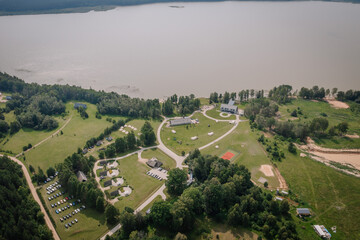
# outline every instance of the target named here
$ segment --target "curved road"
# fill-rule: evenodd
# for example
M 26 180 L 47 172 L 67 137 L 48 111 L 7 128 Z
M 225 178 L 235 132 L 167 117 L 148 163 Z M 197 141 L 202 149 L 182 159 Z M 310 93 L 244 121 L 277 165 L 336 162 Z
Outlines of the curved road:
M 21 161 L 14 157 L 8 156 L 10 159 L 20 165 L 24 174 L 25 178 L 27 182 L 32 195 L 33 195 L 34 200 L 39 204 L 41 212 L 45 215 L 44 216 L 45 222 L 48 227 L 51 231 L 55 240 L 60 240 L 60 238 L 57 233 L 47 213 L 44 208 L 40 199 L 33 184 L 32 183 L 31 178 L 25 166 Z M 1 153 L 0 156 L 3 156 Z

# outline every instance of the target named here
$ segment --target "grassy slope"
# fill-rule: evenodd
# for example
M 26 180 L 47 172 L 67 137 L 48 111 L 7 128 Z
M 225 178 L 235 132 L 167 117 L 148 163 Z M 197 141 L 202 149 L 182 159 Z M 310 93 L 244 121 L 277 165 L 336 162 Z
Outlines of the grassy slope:
M 9 141 L 1 147 L 5 150 L 10 150 L 14 153 L 19 153 L 22 151 L 22 147 L 29 144 L 30 143 L 33 145 L 37 144 L 37 143 L 46 138 L 58 130 L 66 121 L 69 117 L 70 116 L 66 116 L 64 119 L 61 117 L 55 117 L 55 119 L 59 122 L 59 126 L 58 128 L 51 131 L 45 130 L 39 131 L 27 128 L 23 128 L 17 133 L 10 137 L 9 135 Z
M 220 141 L 216 145 L 220 146 L 217 150 L 213 145 L 201 151 L 206 154 L 216 155 L 220 157 L 227 149 L 231 149 L 241 153 L 235 159 L 231 159 L 236 163 L 241 164 L 247 167 L 251 172 L 253 180 L 260 184 L 257 180 L 261 177 L 268 179 L 269 187 L 276 188 L 279 184 L 279 183 L 276 177 L 266 177 L 258 168 L 263 164 L 271 164 L 262 147 L 257 141 L 258 135 L 251 131 L 248 122 L 244 122 L 239 124 L 237 128 L 229 135 Z
M 143 151 L 141 156 L 142 158 L 151 159 L 152 157 L 156 157 L 157 159 L 163 163 L 163 164 L 162 168 L 169 169 L 175 168 L 176 166 L 176 162 L 159 149 L 151 149 L 149 150 Z
M 201 113 L 197 113 L 193 115 L 193 119 L 199 119 L 200 123 L 195 125 L 193 124 L 186 129 L 186 126 L 163 127 L 161 133 L 161 138 L 165 145 L 178 154 L 181 154 L 182 151 L 188 152 L 194 149 L 202 146 L 221 136 L 229 130 L 230 130 L 233 125 L 225 122 L 219 122 L 217 123 L 214 121 L 205 117 Z M 190 138 L 194 136 L 198 136 L 198 139 L 193 141 Z M 214 136 L 208 136 L 208 132 L 214 132 Z M 172 133 L 171 130 L 175 130 L 176 134 Z M 183 144 L 176 143 L 181 140 Z M 172 139 L 176 136 L 176 141 Z M 210 127 L 207 126 L 210 124 Z
M 105 215 L 100 213 L 95 210 L 87 208 L 64 222 L 60 222 L 60 217 L 70 213 L 81 205 L 69 208 L 72 210 L 66 210 L 65 213 L 55 214 L 55 208 L 51 208 L 51 204 L 52 204 L 64 198 L 60 197 L 55 199 L 57 200 L 48 201 L 48 196 L 50 196 L 46 194 L 46 188 L 50 183 L 45 186 L 41 188 L 41 193 L 45 201 L 46 206 L 49 210 L 51 215 L 55 221 L 56 225 L 56 230 L 60 236 L 61 239 L 71 240 L 84 239 L 96 239 L 105 233 L 108 229 L 108 227 L 105 223 Z M 66 229 L 64 225 L 69 222 L 74 220 L 76 218 L 79 222 L 74 225 L 70 228 Z M 65 206 L 63 203 L 61 206 Z
M 116 207 L 122 211 L 126 205 L 127 206 L 136 209 L 141 203 L 165 182 L 157 180 L 147 175 L 146 176 L 146 172 L 151 169 L 144 164 L 138 161 L 137 155 L 133 155 L 129 157 L 118 161 L 119 163 L 120 175 L 124 177 L 129 185 L 133 187 L 133 191 L 130 196 L 124 198 L 120 198 L 121 200 L 115 203 L 115 207 Z
M 360 135 L 359 114 L 355 114 L 349 109 L 336 109 L 326 102 L 315 102 L 306 100 L 298 99 L 299 100 L 294 100 L 290 103 L 279 107 L 279 111 L 281 112 L 281 119 L 286 120 L 291 118 L 290 113 L 299 106 L 302 111 L 304 116 L 298 115 L 300 119 L 296 121 L 306 122 L 310 121 L 314 118 L 319 117 L 323 117 L 319 114 L 324 113 L 328 115 L 327 119 L 329 120 L 329 128 L 340 123 L 341 122 L 345 121 L 349 123 L 349 133 L 355 133 Z M 336 137 L 333 139 L 314 139 L 318 144 L 324 147 L 335 148 L 360 148 L 360 138 L 356 139 L 352 139 L 344 137 Z
M 295 193 L 299 195 L 302 200 L 309 204 L 316 215 L 308 222 L 300 224 L 305 226 L 305 230 L 299 228 L 300 236 L 304 239 L 311 239 L 315 238 L 311 224 L 324 224 L 330 231 L 330 227 L 337 226 L 337 233 L 333 234 L 333 239 L 356 239 L 360 238 L 360 222 L 358 221 L 360 213 L 360 179 L 350 176 L 344 174 L 306 157 L 300 159 L 299 154 L 295 155 L 289 154 L 285 149 L 283 145 L 283 150 L 286 154 L 286 159 L 277 164 L 282 174 L 285 178 L 290 187 Z
M 107 127 L 111 126 L 111 123 L 107 122 L 105 117 L 99 119 L 95 119 L 96 105 L 87 104 L 88 107 L 87 112 L 90 118 L 83 120 L 74 108 L 72 103 L 67 103 L 66 106 L 70 113 L 68 114 L 73 116 L 70 122 L 63 130 L 64 135 L 59 135 L 45 142 L 36 148 L 26 154 L 26 163 L 33 165 L 36 169 L 39 165 L 44 171 L 49 167 L 61 162 L 68 156 L 76 152 L 79 147 L 82 148 L 87 140 L 92 137 L 96 137 Z

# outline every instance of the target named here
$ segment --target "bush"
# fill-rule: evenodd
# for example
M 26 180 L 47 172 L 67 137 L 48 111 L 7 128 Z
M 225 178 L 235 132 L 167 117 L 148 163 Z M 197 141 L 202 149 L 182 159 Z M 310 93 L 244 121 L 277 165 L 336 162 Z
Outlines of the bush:
M 297 150 L 296 152 L 296 147 L 295 146 L 291 141 L 288 146 L 288 151 L 291 153 L 296 154 Z

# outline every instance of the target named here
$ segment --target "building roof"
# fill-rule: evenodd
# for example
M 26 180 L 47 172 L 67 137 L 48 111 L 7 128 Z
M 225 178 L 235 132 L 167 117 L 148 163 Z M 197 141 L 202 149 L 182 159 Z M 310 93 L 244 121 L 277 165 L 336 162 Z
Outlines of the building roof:
M 102 171 L 104 172 L 100 172 L 99 175 L 102 176 L 107 176 L 107 171 Z
M 297 208 L 297 213 L 301 215 L 310 215 L 311 214 L 309 209 L 307 208 Z
M 87 181 L 87 179 L 85 175 L 82 171 L 78 171 L 76 175 L 77 175 L 78 180 L 81 182 Z
M 229 110 L 236 111 L 238 110 L 238 107 L 233 105 L 225 104 L 221 104 L 221 109 L 225 108 Z
M 106 165 L 107 163 L 107 161 L 105 160 L 101 161 L 98 163 L 101 165 Z
M 228 103 L 228 105 L 234 105 L 235 103 L 235 101 L 231 99 L 230 99 Z
M 119 191 L 117 190 L 112 192 L 109 194 L 112 196 L 118 196 L 119 195 Z
M 83 154 L 86 154 L 88 151 L 87 147 L 86 149 L 85 147 L 82 151 Z
M 180 125 L 191 124 L 191 118 L 185 117 L 187 118 L 182 118 L 170 120 L 170 124 L 171 126 Z
M 109 180 L 104 182 L 104 187 L 106 187 L 112 185 L 112 180 Z
M 152 158 L 146 162 L 148 166 L 153 167 L 151 168 L 156 168 L 161 166 L 163 163 L 159 161 L 159 160 L 154 157 Z
M 76 109 L 80 107 L 84 108 L 85 110 L 87 107 L 87 105 L 85 104 L 79 103 L 75 103 L 74 106 L 75 110 Z

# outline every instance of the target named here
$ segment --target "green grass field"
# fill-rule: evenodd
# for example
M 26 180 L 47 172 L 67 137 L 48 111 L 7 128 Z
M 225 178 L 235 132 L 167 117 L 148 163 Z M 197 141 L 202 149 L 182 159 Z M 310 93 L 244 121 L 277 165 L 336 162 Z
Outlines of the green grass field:
M 142 152 L 141 156 L 142 158 L 151 159 L 152 157 L 156 157 L 157 159 L 163 163 L 162 168 L 167 169 L 171 169 L 176 167 L 176 162 L 162 151 L 161 150 L 156 148 L 157 149 L 150 149 Z
M 134 132 L 136 137 L 139 137 L 138 133 L 142 132 L 141 131 L 141 129 L 145 122 L 148 121 L 150 122 L 154 130 L 155 133 L 155 135 L 158 128 L 161 123 L 161 121 L 157 120 L 150 120 L 138 119 L 134 119 L 136 120 L 132 120 L 127 123 L 126 124 L 126 125 L 130 125 L 138 129 L 135 131 Z M 126 136 L 126 134 L 120 131 L 117 131 L 111 134 L 111 136 L 115 139 L 117 138 Z M 132 129 L 128 127 L 127 127 L 123 129 L 130 132 Z
M 114 204 L 121 212 L 126 206 L 133 208 L 134 210 L 144 201 L 156 190 L 165 182 L 161 181 L 147 175 L 146 176 L 146 172 L 151 169 L 144 164 L 138 161 L 138 156 L 133 154 L 132 156 L 119 160 L 118 159 L 120 174 L 133 189 L 132 193 L 127 197 L 121 197 L 119 201 Z
M 360 114 L 355 114 L 349 109 L 336 109 L 332 107 L 329 103 L 321 101 L 317 102 L 310 101 L 306 100 L 299 99 L 297 100 L 293 100 L 291 103 L 279 106 L 279 110 L 281 114 L 281 120 L 292 119 L 291 112 L 299 107 L 302 111 L 304 115 L 298 115 L 299 119 L 294 121 L 308 122 L 317 117 L 323 117 L 320 113 L 325 113 L 329 122 L 329 128 L 340 123 L 341 122 L 345 121 L 349 123 L 349 134 L 356 134 L 360 135 L 360 126 L 359 124 Z M 355 139 L 351 139 L 344 137 L 335 137 L 332 139 L 325 139 L 317 140 L 317 143 L 321 146 L 331 148 L 360 148 L 360 138 Z
M 188 125 L 188 129 L 184 126 L 168 127 L 164 126 L 161 131 L 161 138 L 164 144 L 179 155 L 183 151 L 188 152 L 192 150 L 200 147 L 216 139 L 225 133 L 230 130 L 233 125 L 226 122 L 216 122 L 210 119 L 206 118 L 203 114 L 199 113 L 195 113 L 192 118 L 194 119 L 198 119 L 200 123 Z M 194 136 L 198 136 L 198 140 L 190 140 Z M 214 135 L 208 136 L 208 132 L 214 132 Z M 171 130 L 175 130 L 176 134 L 172 133 Z M 178 141 L 183 142 L 179 145 Z M 210 125 L 210 127 L 207 126 Z M 176 140 L 173 139 L 176 138 Z
M 93 209 L 87 208 L 79 213 L 76 214 L 72 217 L 63 222 L 60 221 L 60 217 L 70 213 L 76 209 L 83 205 L 83 204 L 70 207 L 70 210 L 66 210 L 64 213 L 56 214 L 54 210 L 58 208 L 52 208 L 51 205 L 59 201 L 65 197 L 59 197 L 51 201 L 48 201 L 48 197 L 51 196 L 46 194 L 46 189 L 52 182 L 49 183 L 42 187 L 40 191 L 44 199 L 46 206 L 49 210 L 50 213 L 56 224 L 56 229 L 61 239 L 74 240 L 82 239 L 86 240 L 97 239 L 107 232 L 111 226 L 107 227 L 105 219 L 105 214 L 102 214 Z M 76 218 L 79 222 L 67 229 L 66 229 L 64 224 L 74 220 Z M 61 208 L 65 206 L 65 204 L 61 204 Z M 66 193 L 64 196 L 68 196 Z
M 26 153 L 26 163 L 30 164 L 36 168 L 39 166 L 45 171 L 48 167 L 53 166 L 57 163 L 63 162 L 66 157 L 76 152 L 78 148 L 83 148 L 86 141 L 92 137 L 96 137 L 107 127 L 113 125 L 104 119 L 107 117 L 100 119 L 95 118 L 96 107 L 95 105 L 87 104 L 88 107 L 87 112 L 90 118 L 83 120 L 74 108 L 72 103 L 67 103 L 66 106 L 72 116 L 72 118 L 68 125 L 63 130 L 63 135 L 54 136 L 53 138 L 45 142 L 36 148 Z M 118 120 L 114 116 L 113 119 Z
M 27 146 L 30 142 L 33 146 L 34 145 L 38 143 L 49 136 L 50 136 L 65 124 L 66 120 L 70 117 L 68 116 L 64 117 L 66 118 L 59 117 L 55 117 L 55 119 L 59 122 L 59 126 L 58 128 L 51 131 L 46 130 L 42 130 L 40 131 L 27 128 L 23 128 L 18 132 L 12 136 L 8 136 L 9 141 L 8 141 L 0 147 L 1 148 L 5 150 L 9 150 L 16 154 L 22 152 L 22 150 L 23 146 Z
M 285 153 L 286 157 L 282 162 L 277 163 L 279 170 L 286 180 L 290 188 L 294 193 L 299 195 L 300 199 L 315 212 L 315 215 L 306 222 L 297 219 L 299 228 L 298 229 L 301 239 L 317 239 L 316 235 L 310 225 L 317 224 L 324 225 L 329 231 L 332 226 L 337 226 L 337 233 L 332 233 L 332 239 L 360 239 L 360 223 L 359 219 L 360 211 L 360 179 L 352 176 L 347 175 L 308 158 L 300 158 L 299 152 L 295 155 L 288 153 L 286 149 L 287 145 L 283 144 L 281 147 Z M 300 228 L 304 225 L 305 229 Z
M 272 165 L 261 145 L 257 141 L 259 135 L 251 131 L 248 122 L 241 122 L 238 126 L 233 132 L 215 144 L 201 151 L 202 153 L 206 154 L 215 155 L 220 157 L 229 149 L 233 150 L 240 153 L 232 159 L 232 162 L 243 165 L 247 167 L 251 173 L 252 179 L 260 185 L 263 185 L 257 180 L 261 177 L 266 178 L 269 184 L 269 188 L 275 188 L 279 186 L 279 183 L 276 177 L 268 177 L 263 174 L 259 169 L 261 165 L 266 164 Z M 218 145 L 219 147 L 217 150 L 214 145 Z
M 223 120 L 235 120 L 236 118 L 236 116 L 235 115 L 231 115 L 228 117 L 223 117 L 219 114 L 221 113 L 220 110 L 220 105 L 219 103 L 217 107 L 207 111 L 206 113 L 207 115 L 216 119 Z

